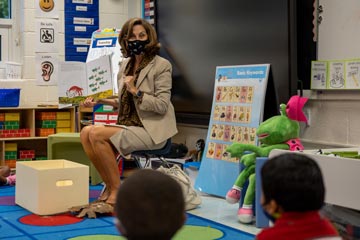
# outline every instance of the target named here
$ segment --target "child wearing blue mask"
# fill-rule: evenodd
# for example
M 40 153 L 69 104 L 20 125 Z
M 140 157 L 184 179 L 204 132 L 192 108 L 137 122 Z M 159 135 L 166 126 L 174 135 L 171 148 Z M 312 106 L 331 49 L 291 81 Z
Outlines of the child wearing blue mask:
M 297 153 L 287 153 L 269 159 L 264 165 L 261 170 L 262 188 L 261 204 L 265 213 L 274 224 L 272 227 L 264 229 L 257 235 L 256 239 L 260 240 L 275 239 L 279 240 L 284 239 L 300 240 L 301 239 L 315 239 L 322 238 L 341 239 L 336 230 L 329 221 L 321 216 L 319 212 L 324 203 L 325 193 L 325 188 L 321 171 L 317 163 L 312 159 L 303 154 Z

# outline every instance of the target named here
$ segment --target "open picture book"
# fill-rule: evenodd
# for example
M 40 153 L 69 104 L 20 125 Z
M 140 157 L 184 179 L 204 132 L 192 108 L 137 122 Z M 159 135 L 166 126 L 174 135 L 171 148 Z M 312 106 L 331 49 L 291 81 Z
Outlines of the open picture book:
M 58 80 L 59 102 L 61 104 L 78 104 L 84 100 L 87 97 L 91 96 L 98 99 L 113 96 L 113 84 L 111 62 L 111 55 L 105 55 L 85 63 L 86 62 L 67 61 L 59 63 L 59 76 Z

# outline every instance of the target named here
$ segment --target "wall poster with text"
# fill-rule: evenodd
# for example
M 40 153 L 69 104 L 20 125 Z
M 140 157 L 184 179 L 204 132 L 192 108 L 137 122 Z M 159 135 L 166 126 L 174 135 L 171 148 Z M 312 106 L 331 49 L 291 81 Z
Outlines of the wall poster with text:
M 200 191 L 210 194 L 225 197 L 226 193 L 232 186 L 239 174 L 239 160 L 230 156 L 225 149 L 234 142 L 252 144 L 257 145 L 256 132 L 257 128 L 262 121 L 266 90 L 270 65 L 268 64 L 260 64 L 258 65 L 220 66 L 216 67 L 216 72 L 212 108 L 206 141 L 200 169 L 195 184 L 195 188 Z

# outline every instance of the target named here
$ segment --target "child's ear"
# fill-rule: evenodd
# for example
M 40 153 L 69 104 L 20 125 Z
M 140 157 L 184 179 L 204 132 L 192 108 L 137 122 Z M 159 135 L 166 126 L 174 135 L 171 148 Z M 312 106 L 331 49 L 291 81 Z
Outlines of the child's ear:
M 276 213 L 278 213 L 280 207 L 279 206 L 275 200 L 270 200 L 268 204 L 267 203 L 267 207 L 266 209 L 268 213 L 272 215 Z

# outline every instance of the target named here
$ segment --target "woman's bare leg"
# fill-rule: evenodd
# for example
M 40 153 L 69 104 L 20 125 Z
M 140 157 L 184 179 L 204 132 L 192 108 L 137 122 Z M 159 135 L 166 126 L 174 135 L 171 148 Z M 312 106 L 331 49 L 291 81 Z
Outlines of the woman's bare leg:
M 83 145 L 85 151 L 91 161 L 98 171 L 103 180 L 106 185 L 106 190 L 100 198 L 102 200 L 106 200 L 106 202 L 111 204 L 115 203 L 116 195 L 118 188 L 120 185 L 120 177 L 116 161 L 116 155 L 113 148 L 112 144 L 109 139 L 112 135 L 121 130 L 121 129 L 115 127 L 93 126 L 88 126 L 82 130 L 81 134 L 81 138 Z
M 102 164 L 98 164 L 99 162 L 98 158 L 97 160 L 97 155 L 94 153 L 92 144 L 91 144 L 89 135 L 93 128 L 97 127 L 99 126 L 92 125 L 90 126 L 86 126 L 81 130 L 80 137 L 83 148 L 86 154 L 97 170 L 101 176 L 103 181 L 106 182 L 107 178 L 106 180 L 107 176 L 106 175 L 102 176 L 101 173 L 104 170 L 100 170 L 104 167 Z M 100 199 L 104 200 L 106 200 L 101 198 L 104 196 L 100 196 Z

